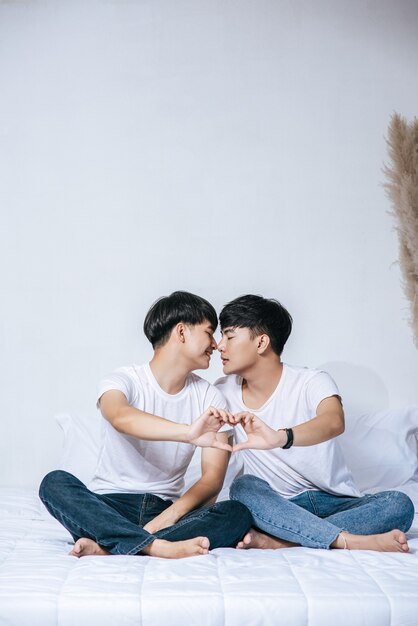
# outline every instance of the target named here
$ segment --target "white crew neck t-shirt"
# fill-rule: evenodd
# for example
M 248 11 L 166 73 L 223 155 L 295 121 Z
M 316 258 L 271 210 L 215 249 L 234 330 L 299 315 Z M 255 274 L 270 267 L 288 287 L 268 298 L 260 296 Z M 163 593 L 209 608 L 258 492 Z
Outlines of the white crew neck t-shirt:
M 346 465 L 338 440 L 335 438 L 313 446 L 299 447 L 294 446 L 286 450 L 278 448 L 271 450 L 244 450 L 239 452 L 243 460 L 245 474 L 251 474 L 267 481 L 276 492 L 286 498 L 291 498 L 307 490 L 321 490 L 335 495 L 360 496 L 350 471 Z M 317 408 L 323 399 L 339 394 L 338 388 L 327 372 L 284 364 L 279 384 L 273 393 L 263 406 L 256 410 L 249 408 L 244 404 L 242 396 L 242 378 L 235 375 L 226 376 L 218 380 L 215 385 L 223 394 L 232 413 L 248 411 L 256 415 L 275 430 L 288 427 L 294 427 L 315 417 Z M 235 437 L 237 444 L 247 440 L 243 427 L 239 424 L 235 428 Z
M 119 432 L 103 417 L 102 422 L 102 443 L 97 468 L 88 488 L 97 493 L 152 493 L 162 498 L 175 500 L 179 497 L 184 486 L 184 475 L 195 451 L 195 445 L 166 441 L 146 441 Z M 101 381 L 98 388 L 98 400 L 106 391 L 117 390 L 123 393 L 132 407 L 164 418 L 180 424 L 191 424 L 210 406 L 225 409 L 226 403 L 220 392 L 212 385 L 194 373 L 189 375 L 182 390 L 176 394 L 168 394 L 160 387 L 147 363 L 140 366 L 136 365 L 121 367 Z

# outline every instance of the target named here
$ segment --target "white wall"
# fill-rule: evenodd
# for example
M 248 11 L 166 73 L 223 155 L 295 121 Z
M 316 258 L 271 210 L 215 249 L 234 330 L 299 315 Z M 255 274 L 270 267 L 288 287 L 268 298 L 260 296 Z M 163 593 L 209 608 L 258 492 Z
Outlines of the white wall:
M 349 411 L 418 403 L 417 354 L 407 322 L 408 304 L 402 293 L 397 257 L 397 239 L 382 186 L 382 164 L 386 159 L 385 132 L 394 109 L 409 118 L 417 114 L 418 6 L 414 0 L 337 1 L 333 0 L 184 0 L 20 1 L 0 3 L 0 145 L 1 381 L 0 484 L 35 485 L 57 462 L 61 437 L 51 418 L 62 410 L 94 413 L 95 385 L 104 373 L 120 365 L 147 360 L 151 353 L 141 330 L 145 313 L 154 299 L 181 287 L 207 297 L 218 308 L 237 295 L 254 292 L 279 298 L 294 315 L 294 331 L 283 358 L 296 364 L 326 365 L 339 382 Z M 216 356 L 208 377 L 213 380 L 221 371 Z

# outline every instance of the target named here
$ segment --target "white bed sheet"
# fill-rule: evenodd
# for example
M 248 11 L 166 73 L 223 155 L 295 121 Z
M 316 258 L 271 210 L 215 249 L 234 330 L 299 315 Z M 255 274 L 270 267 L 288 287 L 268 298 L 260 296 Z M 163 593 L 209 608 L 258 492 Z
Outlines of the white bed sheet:
M 0 489 L 0 625 L 5 626 L 250 626 L 418 626 L 418 517 L 409 535 L 411 551 L 408 555 L 367 551 L 331 551 L 302 548 L 273 551 L 218 549 L 208 555 L 178 560 L 128 556 L 74 558 L 67 555 L 72 543 L 71 537 L 45 510 L 33 491 L 18 489 Z

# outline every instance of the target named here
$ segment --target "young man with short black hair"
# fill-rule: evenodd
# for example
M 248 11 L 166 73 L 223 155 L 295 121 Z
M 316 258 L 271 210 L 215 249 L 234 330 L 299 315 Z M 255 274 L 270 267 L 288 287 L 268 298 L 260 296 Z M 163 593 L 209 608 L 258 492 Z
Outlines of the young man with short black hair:
M 226 376 L 215 383 L 228 402 L 228 408 L 234 415 L 227 418 L 235 427 L 236 444 L 233 451 L 243 451 L 244 475 L 236 478 L 230 489 L 230 499 L 244 503 L 252 514 L 255 527 L 238 544 L 238 548 L 278 548 L 299 545 L 317 548 L 344 548 L 407 552 L 408 546 L 405 534 L 412 524 L 414 508 L 410 498 L 401 492 L 389 491 L 373 495 L 361 496 L 346 465 L 336 439 L 344 430 L 344 414 L 338 389 L 332 378 L 324 371 L 291 366 L 281 361 L 281 354 L 292 328 L 292 317 L 279 302 L 248 294 L 236 299 L 225 306 L 220 315 L 222 339 L 218 345 Z
M 178 291 L 159 300 L 152 306 L 145 319 L 144 332 L 154 347 L 154 355 L 150 363 L 120 368 L 102 380 L 99 387 L 97 404 L 103 416 L 103 441 L 97 468 L 89 489 L 74 476 L 59 470 L 45 476 L 40 488 L 40 497 L 51 514 L 59 520 L 73 536 L 76 544 L 70 554 L 74 556 L 118 554 L 138 554 L 174 558 L 205 554 L 211 548 L 235 545 L 251 527 L 251 515 L 243 504 L 230 501 L 214 503 L 222 487 L 231 448 L 227 440 L 227 432 L 218 432 L 229 417 L 224 399 L 212 385 L 192 372 L 196 369 L 208 369 L 212 352 L 217 346 L 213 335 L 217 325 L 216 311 L 208 301 L 189 293 Z M 196 446 L 202 447 L 202 477 L 182 495 L 184 476 Z

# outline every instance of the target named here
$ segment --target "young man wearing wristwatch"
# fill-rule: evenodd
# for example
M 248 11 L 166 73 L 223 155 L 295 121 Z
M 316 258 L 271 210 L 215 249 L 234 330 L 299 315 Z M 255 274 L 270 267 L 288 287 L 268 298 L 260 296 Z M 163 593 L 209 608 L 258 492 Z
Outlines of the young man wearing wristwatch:
M 407 552 L 408 546 L 405 534 L 412 524 L 415 509 L 410 499 L 402 492 L 388 491 L 373 495 L 361 496 L 347 467 L 336 438 L 344 431 L 344 414 L 338 388 L 328 373 L 318 370 L 291 366 L 281 362 L 281 354 L 292 328 L 292 317 L 279 302 L 248 294 L 236 299 L 225 306 L 220 315 L 222 339 L 218 345 L 226 376 L 217 381 L 216 385 L 228 402 L 230 413 L 229 422 L 235 426 L 235 451 L 242 451 L 244 474 L 234 480 L 230 492 L 231 499 L 245 504 L 253 515 L 254 527 L 236 547 L 241 548 L 279 548 L 299 545 L 316 548 L 341 548 Z

